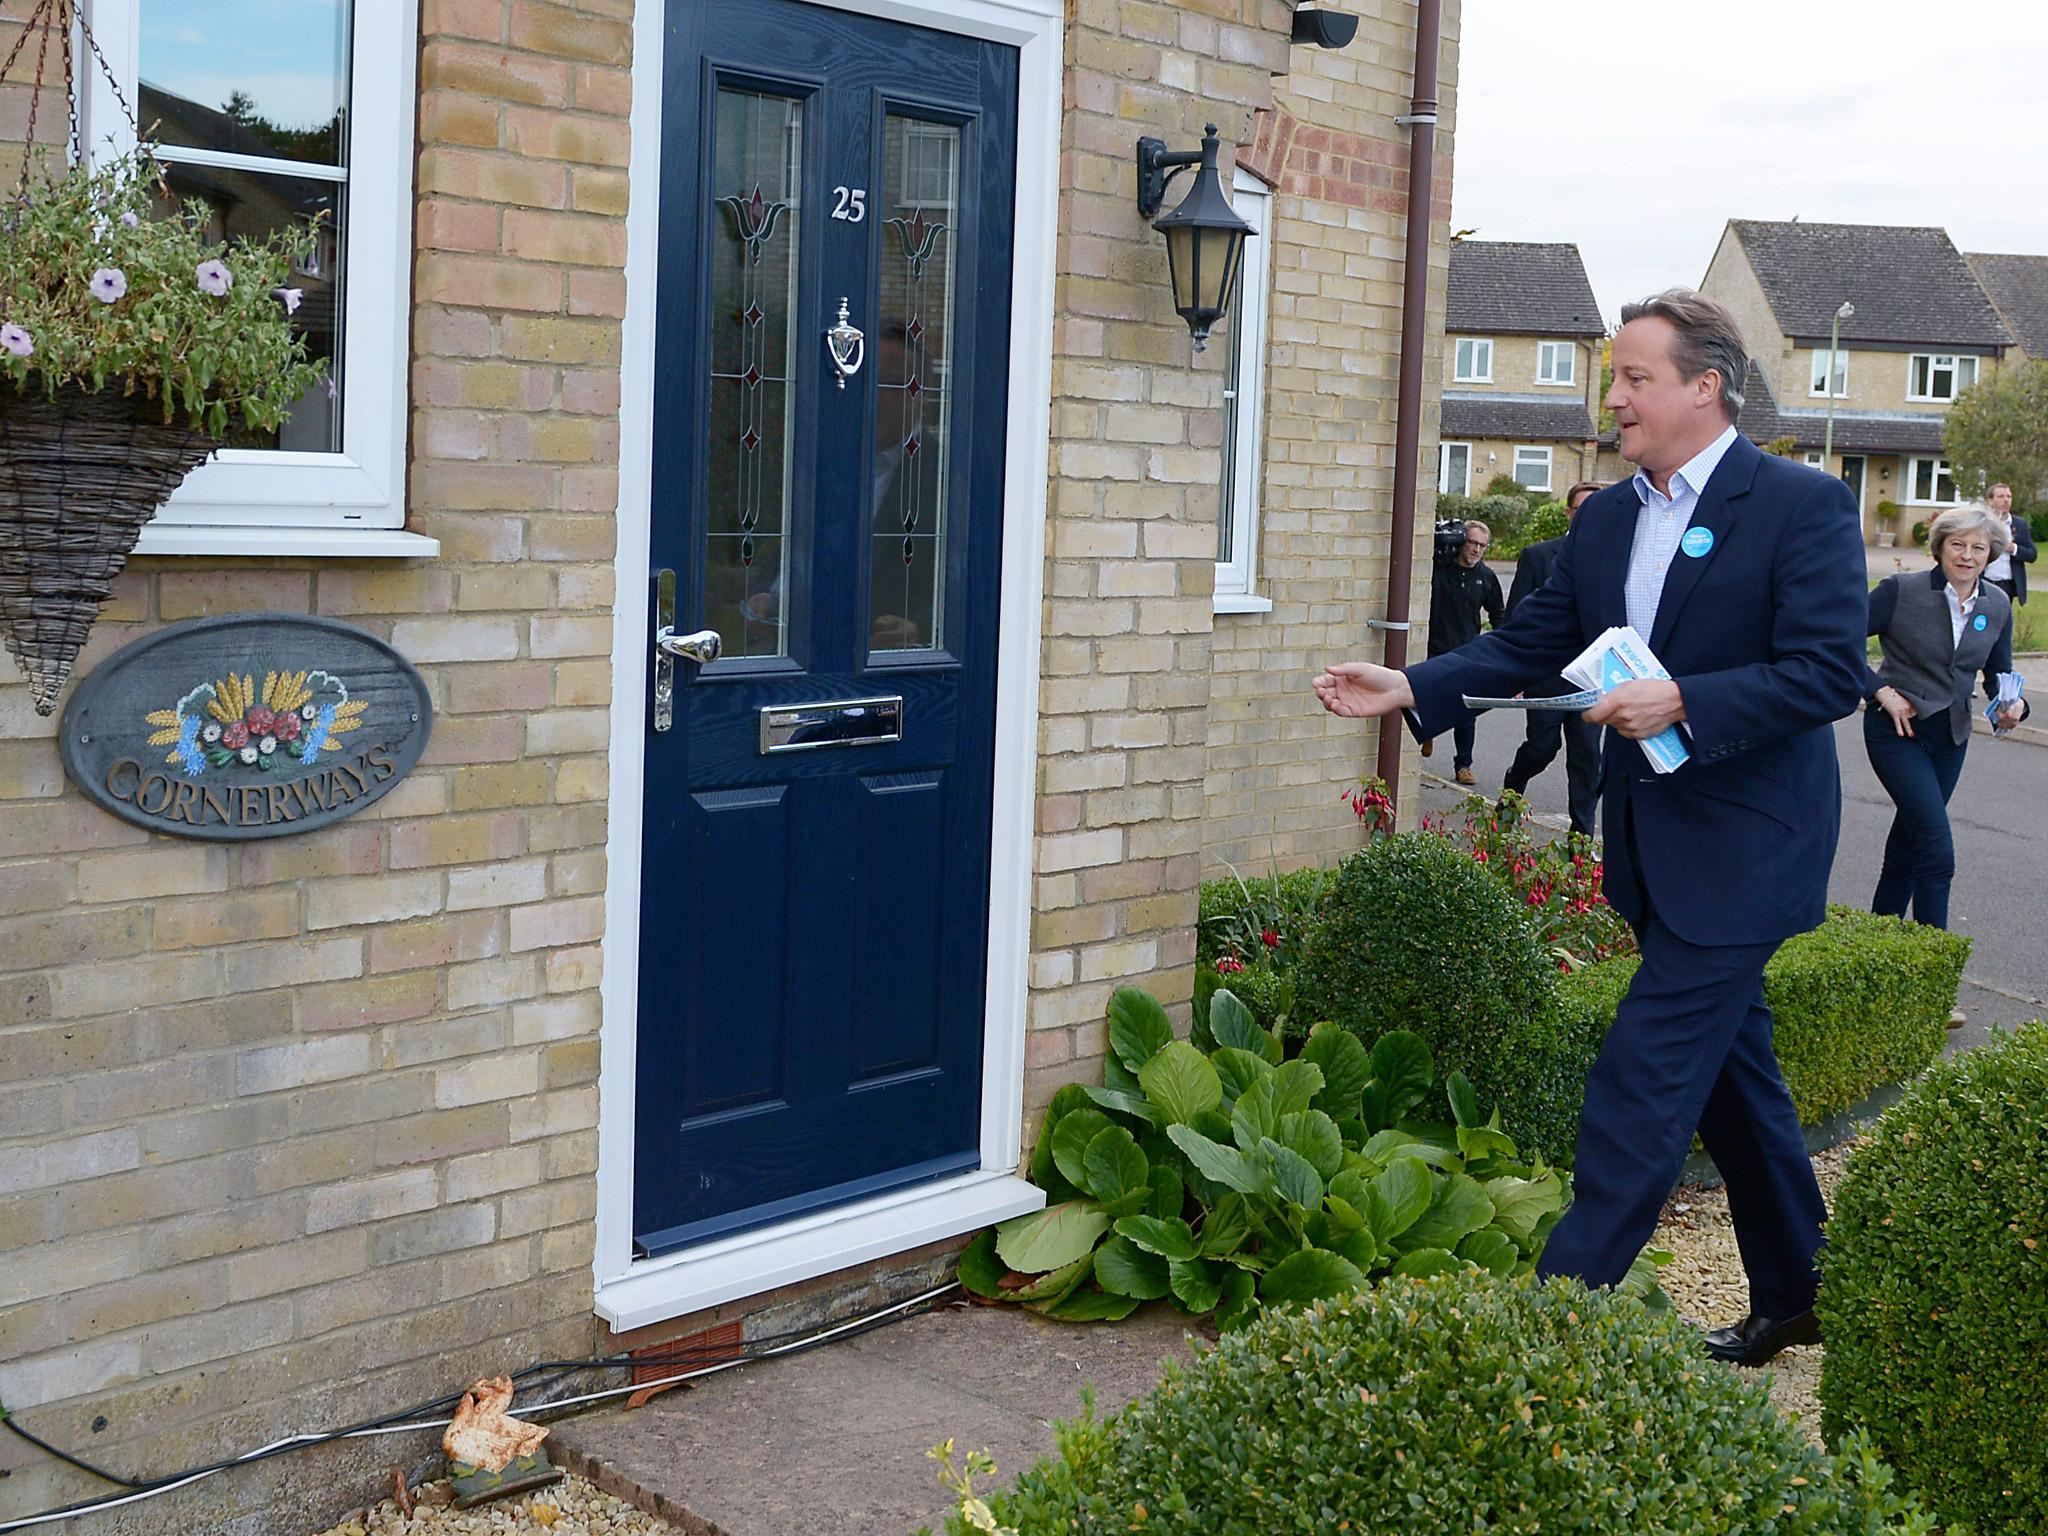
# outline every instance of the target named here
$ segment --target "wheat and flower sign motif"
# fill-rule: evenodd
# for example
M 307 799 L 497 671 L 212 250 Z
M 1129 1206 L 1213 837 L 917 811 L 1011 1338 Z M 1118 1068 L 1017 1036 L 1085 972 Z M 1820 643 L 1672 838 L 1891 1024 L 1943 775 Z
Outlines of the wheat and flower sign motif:
M 65 711 L 58 738 L 67 773 L 87 796 L 110 813 L 154 831 L 204 839 L 235 840 L 307 832 L 363 809 L 394 787 L 416 763 L 431 733 L 431 695 L 416 669 L 381 638 L 337 621 L 305 615 L 254 614 L 193 621 L 147 635 L 101 663 L 76 689 Z

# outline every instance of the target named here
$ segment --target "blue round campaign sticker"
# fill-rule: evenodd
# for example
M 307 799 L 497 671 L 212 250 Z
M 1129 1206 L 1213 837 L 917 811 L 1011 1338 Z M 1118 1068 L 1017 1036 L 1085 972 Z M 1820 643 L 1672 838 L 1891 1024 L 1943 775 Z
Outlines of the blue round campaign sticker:
M 1988 621 L 1987 616 L 1980 614 L 1974 618 L 1973 627 L 1978 631 L 1984 631 L 1988 626 Z
M 1688 529 L 1681 541 L 1681 548 L 1686 555 L 1696 558 L 1703 557 L 1709 553 L 1714 543 L 1714 534 L 1710 529 L 1703 527 L 1694 527 Z

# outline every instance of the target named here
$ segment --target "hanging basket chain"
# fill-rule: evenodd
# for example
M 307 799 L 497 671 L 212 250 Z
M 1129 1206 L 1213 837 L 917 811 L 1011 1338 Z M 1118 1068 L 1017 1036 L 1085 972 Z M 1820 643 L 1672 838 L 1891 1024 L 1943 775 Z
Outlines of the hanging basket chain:
M 59 39 L 68 122 L 68 145 L 74 161 L 85 159 L 80 124 L 77 82 L 74 69 L 72 30 L 74 25 L 106 81 L 143 154 L 148 158 L 160 191 L 175 204 L 161 164 L 143 136 L 136 113 L 130 105 L 119 78 L 103 52 L 76 0 L 36 0 L 4 64 L 0 64 L 0 83 L 5 81 L 32 32 L 42 32 L 35 73 L 31 84 L 24 157 L 14 199 L 18 207 L 26 201 L 39 107 L 45 86 L 50 39 L 53 32 Z

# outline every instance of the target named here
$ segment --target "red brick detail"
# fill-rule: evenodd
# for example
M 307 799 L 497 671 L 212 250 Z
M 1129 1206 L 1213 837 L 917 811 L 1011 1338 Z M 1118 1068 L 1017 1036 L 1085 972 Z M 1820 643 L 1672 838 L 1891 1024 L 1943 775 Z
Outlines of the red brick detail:
M 632 1383 L 638 1385 L 677 1375 L 688 1370 L 737 1358 L 743 1352 L 743 1323 L 737 1319 L 707 1330 L 633 1350 Z
M 1278 185 L 1292 149 L 1298 126 L 1297 119 L 1284 108 L 1259 109 L 1254 115 L 1252 143 L 1238 147 L 1237 165 L 1272 186 Z

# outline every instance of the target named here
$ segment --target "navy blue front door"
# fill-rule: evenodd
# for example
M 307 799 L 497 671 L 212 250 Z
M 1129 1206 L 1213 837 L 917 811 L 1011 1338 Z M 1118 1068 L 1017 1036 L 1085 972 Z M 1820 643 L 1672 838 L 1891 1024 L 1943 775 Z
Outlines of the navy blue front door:
M 652 565 L 672 574 L 675 632 L 717 632 L 718 660 L 671 660 L 672 700 L 648 702 L 636 1099 L 635 1239 L 650 1254 L 978 1165 L 1018 59 L 1013 49 L 787 0 L 669 0 L 657 309 Z

